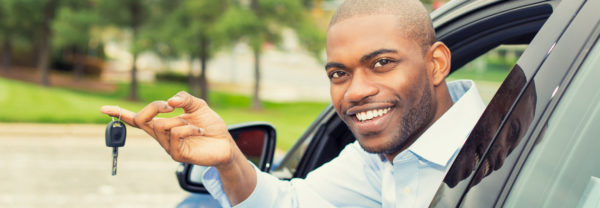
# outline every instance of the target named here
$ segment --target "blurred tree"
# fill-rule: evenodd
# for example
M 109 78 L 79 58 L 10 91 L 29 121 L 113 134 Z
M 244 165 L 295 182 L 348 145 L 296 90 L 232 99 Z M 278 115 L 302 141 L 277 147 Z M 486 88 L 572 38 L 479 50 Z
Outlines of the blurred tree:
M 99 20 L 98 16 L 93 7 L 94 5 L 92 1 L 78 0 L 71 0 L 64 6 L 59 9 L 56 19 L 52 25 L 53 30 L 55 33 L 52 40 L 54 48 L 66 48 L 70 49 L 70 60 L 74 62 L 74 72 L 76 81 L 80 81 L 83 75 L 84 66 L 89 48 L 88 48 L 92 34 L 92 27 L 97 24 Z
M 296 0 L 255 0 L 245 1 L 237 0 L 235 6 L 230 6 L 217 23 L 214 32 L 225 35 L 220 36 L 219 42 L 231 43 L 242 40 L 248 43 L 253 51 L 254 61 L 254 76 L 255 82 L 253 90 L 253 95 L 252 108 L 259 111 L 262 107 L 260 96 L 260 69 L 261 65 L 260 58 L 263 47 L 266 43 L 271 43 L 278 44 L 281 40 L 281 31 L 285 28 L 292 28 L 297 32 L 302 43 L 314 54 L 319 54 L 323 46 L 324 38 L 324 33 L 315 28 L 317 28 L 309 17 L 305 7 L 306 1 Z
M 28 7 L 20 5 L 21 1 L 11 0 L 5 0 L 0 5 L 0 38 L 2 45 L 2 67 L 5 72 L 9 72 L 12 66 L 12 41 L 13 37 L 17 36 L 19 32 L 19 20 L 21 20 L 18 15 L 24 14 L 22 12 L 18 12 L 22 9 Z
M 137 58 L 140 52 L 151 47 L 148 37 L 140 36 L 143 30 L 155 28 L 148 27 L 153 10 L 151 10 L 152 6 L 158 1 L 144 0 L 98 0 L 97 5 L 99 16 L 104 22 L 103 23 L 131 30 L 131 42 L 130 51 L 132 55 L 131 79 L 128 99 L 133 101 L 138 100 L 138 93 L 137 68 L 136 64 Z
M 316 59 L 322 62 L 324 62 L 323 58 L 322 53 L 324 49 L 326 41 L 326 33 L 324 29 L 319 27 L 315 25 L 315 21 L 310 18 L 303 18 L 295 25 L 297 34 L 300 42 L 305 49 Z
M 49 65 L 51 49 L 50 41 L 52 37 L 52 33 L 51 24 L 55 16 L 56 11 L 59 5 L 59 0 L 45 0 L 37 2 L 44 7 L 41 12 L 42 16 L 38 23 L 37 30 L 36 34 L 38 34 L 37 38 L 37 42 L 36 53 L 38 57 L 37 65 L 37 69 L 41 74 L 41 81 L 44 86 L 50 86 L 49 73 Z
M 3 0 L 0 6 L 0 39 L 2 47 L 2 67 L 5 72 L 9 72 L 12 67 L 12 61 L 13 41 L 17 38 L 25 36 L 26 30 L 34 27 L 33 20 L 30 15 L 35 9 L 37 2 L 35 1 L 9 0 Z
M 165 52 L 177 55 L 188 55 L 190 64 L 189 77 L 190 93 L 203 99 L 209 103 L 209 88 L 206 74 L 207 72 L 207 62 L 212 56 L 214 52 L 218 50 L 221 45 L 214 44 L 212 40 L 223 35 L 218 33 L 212 32 L 218 23 L 217 20 L 223 13 L 229 5 L 228 1 L 170 1 L 161 7 L 168 14 L 156 21 L 160 23 L 159 29 L 152 32 L 160 44 L 165 44 L 171 49 Z M 201 68 L 200 74 L 197 78 L 192 71 L 193 61 L 199 57 Z M 172 5 L 177 5 L 174 9 Z
M 31 42 L 34 47 L 34 57 L 37 57 L 37 69 L 41 75 L 40 81 L 46 86 L 50 85 L 48 70 L 50 53 L 50 39 L 52 35 L 52 31 L 50 25 L 53 20 L 55 12 L 60 2 L 59 0 L 3 0 L 0 6 L 0 38 L 2 39 L 3 55 L 2 61 L 4 70 L 11 68 L 12 62 L 12 45 L 16 39 L 25 40 L 25 42 Z

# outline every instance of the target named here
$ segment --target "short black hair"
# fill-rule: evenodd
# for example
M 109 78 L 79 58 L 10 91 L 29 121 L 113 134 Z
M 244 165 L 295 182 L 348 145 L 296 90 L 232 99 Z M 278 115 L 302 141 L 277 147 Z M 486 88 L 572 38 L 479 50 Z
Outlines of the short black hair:
M 399 27 L 406 37 L 414 40 L 420 45 L 423 51 L 427 51 L 432 44 L 436 42 L 436 38 L 431 19 L 427 10 L 421 2 L 417 0 L 347 0 L 337 9 L 330 22 L 329 27 L 330 27 L 337 23 L 353 17 L 372 15 L 392 15 L 397 16 Z

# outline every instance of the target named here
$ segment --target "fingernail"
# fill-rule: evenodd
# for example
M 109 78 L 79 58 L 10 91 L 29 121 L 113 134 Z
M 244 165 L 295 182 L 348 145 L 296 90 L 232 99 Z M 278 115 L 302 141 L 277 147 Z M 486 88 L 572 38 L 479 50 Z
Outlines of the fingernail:
M 112 107 L 110 106 L 102 106 L 100 110 L 102 113 L 108 113 L 110 108 Z
M 182 101 L 182 98 L 180 96 L 176 95 L 174 96 L 168 100 L 174 101 L 178 101 L 176 102 Z
M 179 118 L 184 124 L 188 125 L 189 124 L 185 119 L 181 118 Z

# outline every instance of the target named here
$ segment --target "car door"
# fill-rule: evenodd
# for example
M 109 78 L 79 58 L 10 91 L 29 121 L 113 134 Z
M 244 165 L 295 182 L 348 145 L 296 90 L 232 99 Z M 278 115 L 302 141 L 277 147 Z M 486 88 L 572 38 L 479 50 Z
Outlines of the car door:
M 589 40 L 593 45 L 589 54 L 581 53 L 582 57 L 587 55 L 580 68 L 576 68 L 575 76 L 571 79 L 570 73 L 565 81 L 570 83 L 564 92 L 557 92 L 555 98 L 556 102 L 551 104 L 547 110 L 545 119 L 538 124 L 539 133 L 531 135 L 531 148 L 526 150 L 522 153 L 524 160 L 523 165 L 514 168 L 515 178 L 508 181 L 505 189 L 508 198 L 499 198 L 497 204 L 509 207 L 598 207 L 600 203 L 600 164 L 595 158 L 599 158 L 600 136 L 600 94 L 597 90 L 600 86 L 597 80 L 600 75 L 600 44 L 597 33 L 594 38 Z
M 600 2 L 596 1 L 579 1 L 575 0 L 561 2 L 511 72 L 504 85 L 513 77 L 525 77 L 526 82 L 521 82 L 523 87 L 504 94 L 517 93 L 516 100 L 503 116 L 494 115 L 490 104 L 476 126 L 447 174 L 432 203 L 431 207 L 497 207 L 505 205 L 509 207 L 546 207 L 551 204 L 560 207 L 571 207 L 587 203 L 598 202 L 599 196 L 584 195 L 587 184 L 592 191 L 595 184 L 593 178 L 600 176 L 597 170 L 588 171 L 577 177 L 564 178 L 565 170 L 576 170 L 572 167 L 599 167 L 597 166 L 569 166 L 574 153 L 582 153 L 581 146 L 572 145 L 576 140 L 598 149 L 598 140 L 594 136 L 594 129 L 582 129 L 587 132 L 579 132 L 572 124 L 588 125 L 597 123 L 597 102 L 581 102 L 576 99 L 593 99 L 597 93 L 582 93 L 582 86 L 599 86 L 593 81 L 583 79 L 598 73 L 598 48 L 591 53 L 592 46 L 596 45 L 599 33 L 600 16 L 597 12 Z M 585 103 L 590 105 L 573 108 L 571 103 Z M 569 84 L 582 67 L 579 80 Z M 493 100 L 503 100 L 504 96 L 500 91 Z M 555 167 L 551 168 L 539 169 L 541 164 Z M 553 146 L 555 151 L 548 151 L 549 141 Z M 579 186 L 564 185 L 577 182 Z M 562 99 L 564 92 L 571 92 Z M 585 65 L 586 56 L 590 63 Z M 566 103 L 562 109 L 560 102 Z M 559 107 L 554 114 L 557 103 Z
M 501 45 L 528 44 L 552 13 L 558 1 L 529 0 L 515 1 L 495 1 L 484 0 L 480 1 L 458 1 L 452 2 L 444 8 L 432 14 L 433 23 L 439 40 L 447 44 L 452 52 L 452 72 L 459 70 L 464 65 L 488 51 Z M 337 156 L 343 147 L 355 139 L 346 126 L 337 116 L 333 107 L 329 105 L 306 132 L 290 150 L 278 167 L 272 171 L 273 175 L 283 179 L 288 179 L 294 177 L 304 178 L 309 172 Z M 510 107 L 518 95 L 513 93 L 508 100 L 504 100 L 502 105 Z M 548 50 L 539 44 L 534 47 L 526 49 L 532 51 Z M 527 63 L 537 66 L 544 57 L 538 57 L 538 63 Z M 531 78 L 533 72 L 528 72 L 526 78 Z M 519 91 L 526 86 L 517 87 Z

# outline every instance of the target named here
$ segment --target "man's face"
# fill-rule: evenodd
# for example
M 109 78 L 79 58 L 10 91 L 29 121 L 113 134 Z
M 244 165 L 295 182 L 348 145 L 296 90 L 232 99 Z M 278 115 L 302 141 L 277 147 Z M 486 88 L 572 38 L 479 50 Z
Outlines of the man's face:
M 389 154 L 396 153 L 410 145 L 433 120 L 436 102 L 431 81 L 426 54 L 416 41 L 407 38 L 403 33 L 397 22 L 397 17 L 388 15 L 371 15 L 351 18 L 337 23 L 330 27 L 327 36 L 327 74 L 330 79 L 330 91 L 333 104 L 338 114 L 351 130 L 363 148 L 368 152 Z

